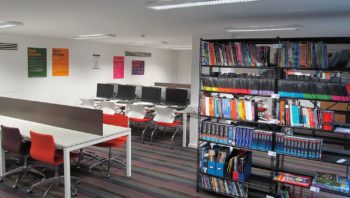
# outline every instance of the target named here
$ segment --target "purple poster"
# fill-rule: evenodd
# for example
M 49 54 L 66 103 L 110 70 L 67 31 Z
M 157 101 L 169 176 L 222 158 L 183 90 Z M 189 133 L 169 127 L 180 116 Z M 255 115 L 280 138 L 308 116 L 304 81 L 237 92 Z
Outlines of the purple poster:
M 132 63 L 132 75 L 144 75 L 144 71 L 145 63 L 144 61 L 133 60 Z

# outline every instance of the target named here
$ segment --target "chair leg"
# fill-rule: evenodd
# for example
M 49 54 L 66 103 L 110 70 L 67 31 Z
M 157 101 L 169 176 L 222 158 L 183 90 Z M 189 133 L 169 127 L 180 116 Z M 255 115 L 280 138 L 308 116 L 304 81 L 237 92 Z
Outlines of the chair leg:
M 17 185 L 21 178 L 25 172 L 24 171 L 20 173 L 16 179 L 14 185 L 13 184 L 12 188 L 17 188 Z
M 171 141 L 171 145 L 170 149 L 173 149 L 174 143 L 174 138 L 179 128 L 178 125 L 175 129 L 175 131 L 173 135 L 172 136 Z
M 43 177 L 44 178 L 46 178 L 46 175 L 43 173 L 33 168 L 31 167 L 33 166 L 29 166 L 28 168 L 27 166 L 26 172 L 30 172 L 34 174 L 36 174 Z
M 94 164 L 90 166 L 88 172 L 92 172 L 92 169 L 97 166 L 102 164 L 108 161 L 108 159 L 106 158 L 104 159 L 102 159 L 97 162 Z
M 122 165 L 125 167 L 126 167 L 126 162 L 122 160 L 115 158 L 110 159 L 115 163 Z
M 150 122 L 148 122 L 146 126 L 142 131 L 141 138 L 143 144 L 144 142 L 144 135 L 148 128 L 150 124 Z
M 151 134 L 151 146 L 153 143 L 153 136 L 154 134 L 158 129 L 156 125 L 155 127 Z
M 54 180 L 50 185 L 49 187 L 45 192 L 43 196 L 45 198 L 49 192 L 53 187 L 54 185 L 58 183 L 57 180 Z
M 112 147 L 109 147 L 108 163 L 106 178 L 107 176 L 109 179 L 110 175 L 110 170 L 112 159 L 111 161 L 112 157 Z
M 14 169 L 8 172 L 7 172 L 0 177 L 0 183 L 3 179 L 4 178 L 10 175 L 22 172 L 24 171 L 24 167 L 20 167 L 15 169 Z

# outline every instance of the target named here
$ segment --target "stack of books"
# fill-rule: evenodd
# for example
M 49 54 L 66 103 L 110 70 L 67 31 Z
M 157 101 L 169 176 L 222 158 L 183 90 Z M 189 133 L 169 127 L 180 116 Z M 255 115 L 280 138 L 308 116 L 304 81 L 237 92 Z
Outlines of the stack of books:
M 202 79 L 202 91 L 209 91 L 226 93 L 241 94 L 246 94 L 269 96 L 274 93 L 275 85 L 275 80 L 273 79 L 248 78 L 231 78 L 233 77 L 224 78 L 220 77 L 204 76 Z
M 231 196 L 246 198 L 248 197 L 248 189 L 241 183 L 220 178 L 214 177 L 208 175 L 200 174 L 200 187 L 208 190 L 211 191 L 224 194 Z
M 280 47 L 277 51 L 277 62 L 280 67 L 303 68 L 309 68 L 328 69 L 328 54 L 327 45 L 321 42 L 314 43 L 312 42 L 302 42 L 304 43 L 296 42 L 281 42 Z
M 303 187 L 308 188 L 311 186 L 312 177 L 308 176 L 292 174 L 288 173 L 280 172 L 276 177 L 275 175 L 274 180 L 282 183 L 287 184 Z
M 326 173 L 317 172 L 312 183 L 313 186 L 324 189 L 340 192 L 344 193 L 348 193 L 350 192 L 349 187 L 350 181 L 345 177 L 340 176 L 338 175 Z
M 215 96 L 210 97 L 202 96 L 201 99 L 201 115 L 204 116 L 216 117 L 220 118 L 231 119 L 237 121 L 257 121 L 257 103 L 251 99 L 251 101 L 240 99 L 234 99 L 222 98 Z
M 202 65 L 233 66 L 256 67 L 265 67 L 269 65 L 270 55 L 270 47 L 266 46 L 257 46 L 253 44 L 247 43 L 235 42 L 237 43 L 230 42 L 222 43 L 214 42 L 216 43 L 210 42 L 202 42 L 201 51 L 202 49 Z
M 302 127 L 316 129 L 321 129 L 327 131 L 332 131 L 333 129 L 334 115 L 334 111 L 324 111 L 318 108 L 303 107 L 298 103 L 291 100 L 285 100 L 281 99 L 279 102 L 279 105 L 276 105 L 276 117 L 280 125 L 286 125 L 294 127 Z
M 320 159 L 322 154 L 323 140 L 321 139 L 311 138 L 307 138 L 295 136 L 286 135 L 282 133 L 276 133 L 275 136 L 276 136 L 275 151 L 280 154 L 288 155 L 293 156 L 304 158 L 316 159 Z

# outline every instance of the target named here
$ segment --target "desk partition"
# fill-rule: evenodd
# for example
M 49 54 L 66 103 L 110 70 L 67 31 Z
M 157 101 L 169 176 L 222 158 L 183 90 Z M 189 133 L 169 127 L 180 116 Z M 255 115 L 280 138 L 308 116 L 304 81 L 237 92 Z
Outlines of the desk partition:
M 103 135 L 103 125 L 102 120 L 103 114 L 101 110 L 92 109 L 70 106 L 55 104 L 33 101 L 18 99 L 4 97 L 0 97 L 0 115 L 40 123 L 73 130 L 82 131 L 93 134 L 99 135 Z M 1 119 L 0 122 L 1 125 Z

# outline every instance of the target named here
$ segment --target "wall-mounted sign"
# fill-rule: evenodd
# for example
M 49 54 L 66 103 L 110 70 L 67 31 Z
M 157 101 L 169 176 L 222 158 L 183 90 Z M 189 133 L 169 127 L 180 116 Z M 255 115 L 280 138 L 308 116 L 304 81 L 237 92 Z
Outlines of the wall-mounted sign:
M 47 77 L 47 49 L 45 48 L 28 48 L 28 77 L 32 78 L 33 77 Z
M 151 57 L 151 53 L 141 52 L 137 52 L 125 51 L 125 56 L 129 56 L 140 57 Z
M 124 77 L 124 57 L 122 56 L 114 56 L 113 59 L 113 78 L 116 79 L 123 79 Z
M 69 50 L 65 48 L 53 48 L 52 51 L 52 75 L 55 76 L 68 76 L 69 74 Z
M 143 61 L 133 60 L 132 63 L 132 75 L 144 75 L 145 66 L 145 62 Z
M 101 55 L 99 54 L 93 54 L 94 62 L 93 68 L 91 69 L 100 69 L 99 64 L 99 59 Z

